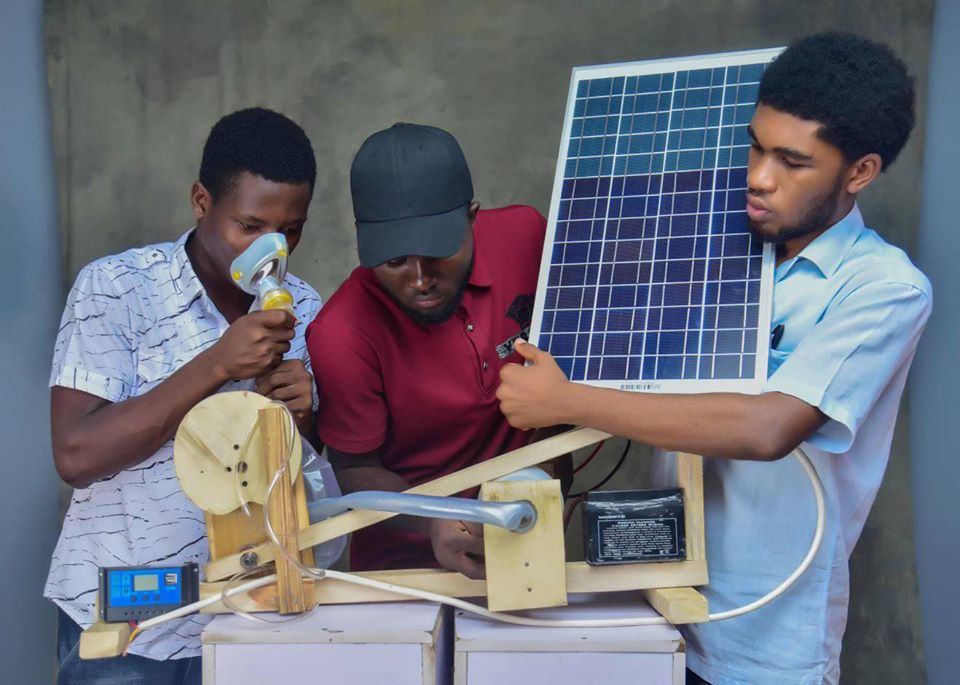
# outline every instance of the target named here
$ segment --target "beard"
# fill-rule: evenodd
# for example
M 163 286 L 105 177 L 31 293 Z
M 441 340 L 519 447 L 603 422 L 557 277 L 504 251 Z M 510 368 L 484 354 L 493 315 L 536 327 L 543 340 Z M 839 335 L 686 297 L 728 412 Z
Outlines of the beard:
M 748 222 L 751 233 L 762 241 L 778 245 L 825 228 L 836 212 L 843 185 L 842 179 L 838 178 L 832 189 L 808 203 L 799 219 L 792 225 L 785 225 L 775 232 L 770 232 L 763 230 L 763 224 L 752 221 Z
M 444 322 L 453 316 L 460 304 L 467 284 L 472 273 L 473 260 L 472 258 L 454 294 L 446 304 L 426 312 L 408 307 L 402 303 L 391 294 L 390 296 L 402 311 L 416 322 L 422 325 L 436 325 Z

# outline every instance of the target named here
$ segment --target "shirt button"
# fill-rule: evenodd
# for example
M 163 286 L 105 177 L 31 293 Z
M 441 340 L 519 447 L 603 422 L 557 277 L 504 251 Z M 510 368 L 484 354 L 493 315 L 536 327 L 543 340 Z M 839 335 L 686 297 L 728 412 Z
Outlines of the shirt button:
M 472 323 L 468 323 L 467 322 L 466 327 L 467 332 L 473 332 L 475 328 L 474 324 Z
M 483 361 L 482 365 L 482 369 L 485 371 L 489 369 L 489 364 L 487 361 Z

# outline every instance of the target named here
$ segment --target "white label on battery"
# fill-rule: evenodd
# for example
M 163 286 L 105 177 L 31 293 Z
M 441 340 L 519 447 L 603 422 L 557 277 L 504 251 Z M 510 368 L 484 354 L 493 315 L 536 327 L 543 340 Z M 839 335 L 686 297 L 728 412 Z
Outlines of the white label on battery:
M 619 515 L 600 516 L 597 522 L 598 560 L 605 561 L 653 560 L 660 558 L 676 557 L 678 553 L 678 520 L 674 517 L 669 517 L 646 519 L 629 519 Z

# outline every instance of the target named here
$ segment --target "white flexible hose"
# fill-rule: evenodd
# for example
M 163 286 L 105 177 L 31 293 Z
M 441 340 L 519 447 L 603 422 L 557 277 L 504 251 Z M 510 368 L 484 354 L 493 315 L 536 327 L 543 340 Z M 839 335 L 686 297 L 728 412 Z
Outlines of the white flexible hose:
M 597 627 L 619 627 L 668 624 L 664 617 L 633 617 L 614 619 L 536 619 L 491 611 L 478 605 L 455 598 L 334 570 L 307 567 L 281 545 L 269 520 L 268 505 L 272 490 L 286 470 L 286 463 L 276 472 L 268 488 L 266 500 L 263 507 L 265 530 L 277 549 L 306 576 L 318 579 L 331 578 L 396 594 L 449 605 L 488 619 L 519 625 L 542 627 L 592 628 Z M 718 621 L 733 618 L 759 609 L 786 592 L 810 566 L 821 544 L 825 528 L 825 501 L 822 483 L 809 457 L 798 446 L 792 454 L 801 464 L 809 479 L 814 494 L 817 511 L 816 528 L 807 552 L 800 564 L 782 583 L 762 597 L 744 606 L 708 615 L 708 621 Z M 273 574 L 235 587 L 209 598 L 143 622 L 139 626 L 143 630 L 191 613 L 227 597 L 243 593 L 270 583 L 277 577 Z
M 142 631 L 174 619 L 182 617 L 198 611 L 221 600 L 223 596 L 228 597 L 245 593 L 257 588 L 273 583 L 276 579 L 276 574 L 271 574 L 256 579 L 194 603 L 141 622 L 137 626 Z

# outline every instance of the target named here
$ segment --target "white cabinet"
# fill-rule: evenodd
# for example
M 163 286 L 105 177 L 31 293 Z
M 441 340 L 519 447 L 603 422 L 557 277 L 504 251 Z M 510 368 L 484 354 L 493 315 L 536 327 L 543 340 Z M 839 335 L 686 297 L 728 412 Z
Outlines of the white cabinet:
M 664 625 L 612 628 L 536 628 L 489 622 L 455 610 L 454 685 L 529 685 L 534 682 L 555 685 L 582 685 L 587 682 L 612 685 L 683 685 L 685 678 L 685 659 L 682 636 L 672 625 Z M 568 607 L 522 612 L 527 616 L 542 618 L 580 619 L 658 616 L 637 593 L 604 593 L 606 594 L 572 596 Z
M 319 606 L 302 620 L 282 625 L 256 624 L 237 616 L 218 616 L 208 626 L 202 635 L 204 685 L 271 685 L 275 683 L 336 683 L 340 685 L 371 685 L 385 683 L 396 685 L 447 685 L 451 676 L 451 611 L 426 602 L 398 602 L 394 603 Z M 263 614 L 277 620 L 277 614 Z

